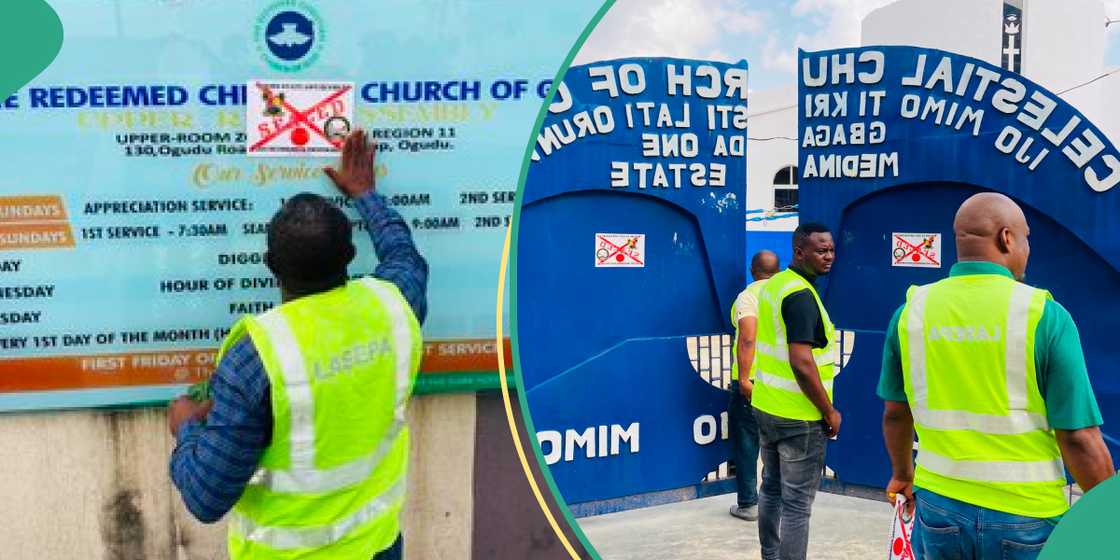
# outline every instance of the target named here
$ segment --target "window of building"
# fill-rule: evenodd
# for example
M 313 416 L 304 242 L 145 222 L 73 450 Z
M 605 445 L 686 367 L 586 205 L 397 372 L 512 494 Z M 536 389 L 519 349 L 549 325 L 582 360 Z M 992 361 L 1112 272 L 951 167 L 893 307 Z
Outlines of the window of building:
M 774 200 L 774 209 L 777 211 L 796 211 L 798 203 L 798 168 L 795 166 L 786 166 L 779 170 L 775 175 L 773 184 Z

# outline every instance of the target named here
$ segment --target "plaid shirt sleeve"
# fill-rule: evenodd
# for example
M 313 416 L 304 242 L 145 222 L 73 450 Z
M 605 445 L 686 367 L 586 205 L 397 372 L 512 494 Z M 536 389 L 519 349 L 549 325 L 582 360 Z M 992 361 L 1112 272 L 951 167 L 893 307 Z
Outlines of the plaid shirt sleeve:
M 220 362 L 210 381 L 213 407 L 204 422 L 191 421 L 181 426 L 177 435 L 178 442 L 171 458 L 171 477 L 181 494 L 187 508 L 196 518 L 205 523 L 214 523 L 227 513 L 240 498 L 248 482 L 256 471 L 260 458 L 271 439 L 272 419 L 268 379 L 258 354 L 250 338 L 246 336 L 232 347 Z
M 407 224 L 397 211 L 388 207 L 385 197 L 375 192 L 371 191 L 354 200 L 355 206 L 367 226 L 379 262 L 372 276 L 395 284 L 409 303 L 419 322 L 423 324 L 427 312 L 426 291 L 428 276 L 428 266 L 426 260 L 418 252 Z

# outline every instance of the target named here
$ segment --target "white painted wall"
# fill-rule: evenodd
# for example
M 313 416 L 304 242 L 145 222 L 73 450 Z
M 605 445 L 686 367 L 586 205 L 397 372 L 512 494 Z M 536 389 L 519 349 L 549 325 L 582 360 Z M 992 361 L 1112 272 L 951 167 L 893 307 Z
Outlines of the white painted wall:
M 201 525 L 186 511 L 168 475 L 168 459 L 174 443 L 167 429 L 165 412 L 154 408 L 116 412 L 84 411 L 0 415 L 0 492 L 4 505 L 0 510 L 0 559 L 9 560 L 95 559 L 112 560 L 208 560 L 225 559 L 225 524 Z M 470 558 L 473 511 L 473 466 L 476 410 L 474 393 L 418 397 L 408 411 L 412 437 L 407 503 L 405 515 L 406 558 L 457 559 Z
M 1104 58 L 1106 46 L 1104 5 L 1098 0 L 1024 0 L 1024 27 L 1022 31 L 1022 75 L 1056 93 L 1087 82 L 1104 73 Z M 1003 0 L 901 0 L 871 12 L 863 21 L 861 42 L 865 45 L 911 45 L 939 49 L 971 56 L 999 66 L 1001 62 Z M 1116 130 L 1117 119 L 1106 103 L 1116 92 L 1099 83 L 1079 88 L 1062 96 L 1102 128 Z
M 784 166 L 797 164 L 797 92 L 795 85 L 782 88 L 758 92 L 751 92 L 748 115 L 747 174 L 748 183 L 746 208 L 772 210 L 774 205 L 772 184 L 775 174 Z M 792 231 L 798 225 L 795 217 L 778 220 L 758 221 L 747 221 L 747 231 Z M 759 216 L 751 213 L 747 218 Z

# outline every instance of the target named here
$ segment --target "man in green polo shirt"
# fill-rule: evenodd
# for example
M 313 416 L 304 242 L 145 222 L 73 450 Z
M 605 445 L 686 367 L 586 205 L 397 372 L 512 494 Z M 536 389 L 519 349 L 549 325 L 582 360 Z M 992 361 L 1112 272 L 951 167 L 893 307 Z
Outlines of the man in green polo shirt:
M 984 192 L 965 200 L 953 221 L 958 260 L 944 281 L 909 288 L 906 303 L 895 313 L 888 327 L 878 394 L 885 402 L 883 432 L 893 471 L 887 490 L 889 498 L 901 493 L 918 509 L 912 540 L 917 558 L 1035 558 L 1067 507 L 1065 467 L 1086 492 L 1116 472 L 1098 426 L 1103 422 L 1089 380 L 1076 326 L 1068 312 L 1045 291 L 1022 284 L 1029 254 L 1028 229 L 1024 213 L 1008 196 Z M 915 431 L 918 437 L 917 460 L 913 456 Z

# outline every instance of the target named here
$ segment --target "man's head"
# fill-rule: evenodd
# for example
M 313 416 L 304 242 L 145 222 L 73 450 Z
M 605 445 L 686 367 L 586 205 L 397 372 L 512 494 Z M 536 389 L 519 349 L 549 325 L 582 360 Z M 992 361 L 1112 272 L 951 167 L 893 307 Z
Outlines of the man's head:
M 835 258 L 835 247 L 831 233 L 827 227 L 821 224 L 811 222 L 802 224 L 795 230 L 793 237 L 793 263 L 798 266 L 804 271 L 818 276 L 829 273 Z
M 355 255 L 355 249 L 351 240 L 351 223 L 341 210 L 321 196 L 309 193 L 301 193 L 288 200 L 272 219 L 269 225 L 267 240 L 266 264 L 278 279 L 287 299 L 324 291 L 345 283 L 347 272 L 346 268 Z
M 1030 251 L 1028 240 L 1029 230 L 1024 212 L 1012 199 L 1000 193 L 981 193 L 968 198 L 959 208 L 954 221 L 954 230 L 959 261 L 986 261 L 1002 265 L 1009 269 L 1017 280 L 1024 279 Z
M 761 250 L 752 257 L 750 270 L 753 278 L 756 281 L 770 278 L 780 270 L 780 266 L 778 256 L 773 252 L 766 250 Z

